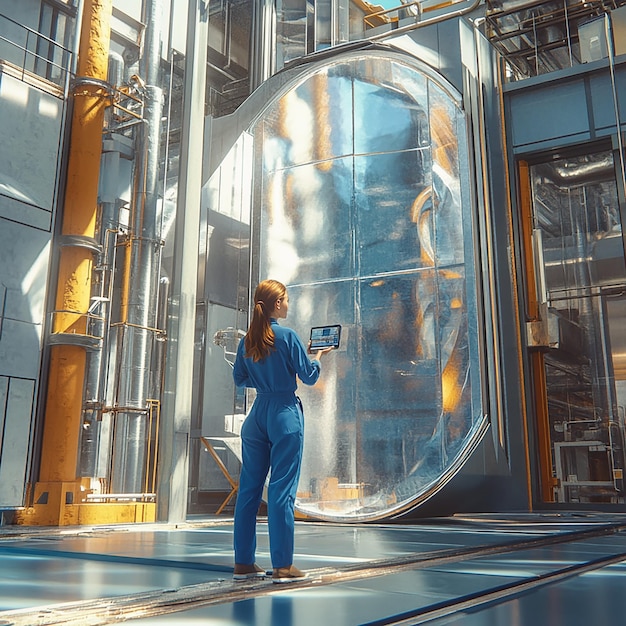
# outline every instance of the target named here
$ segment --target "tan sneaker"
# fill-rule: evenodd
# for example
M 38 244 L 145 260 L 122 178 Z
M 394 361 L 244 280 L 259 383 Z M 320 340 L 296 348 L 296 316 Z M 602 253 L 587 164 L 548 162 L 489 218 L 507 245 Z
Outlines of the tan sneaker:
M 234 569 L 233 579 L 238 581 L 256 578 L 265 577 L 266 573 L 264 569 L 255 564 L 249 565 L 235 564 Z
M 285 583 L 294 582 L 305 579 L 308 575 L 292 565 L 284 568 L 274 568 L 273 572 L 272 581 L 274 583 Z

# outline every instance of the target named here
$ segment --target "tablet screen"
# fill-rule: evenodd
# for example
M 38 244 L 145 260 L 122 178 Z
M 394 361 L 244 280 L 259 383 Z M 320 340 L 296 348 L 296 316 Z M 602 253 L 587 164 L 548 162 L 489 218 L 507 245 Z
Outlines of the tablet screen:
M 338 348 L 340 343 L 341 329 L 341 325 L 330 325 L 328 326 L 312 327 L 310 336 L 311 344 L 310 350 L 312 351 L 330 347 L 334 348 Z

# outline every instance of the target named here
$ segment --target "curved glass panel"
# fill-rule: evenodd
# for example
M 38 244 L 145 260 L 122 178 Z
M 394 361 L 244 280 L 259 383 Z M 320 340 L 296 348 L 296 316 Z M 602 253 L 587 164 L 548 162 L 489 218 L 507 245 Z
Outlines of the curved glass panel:
M 352 54 L 311 68 L 299 83 L 276 97 L 251 129 L 256 151 L 253 226 L 253 275 L 255 279 L 274 278 L 288 284 L 291 304 L 288 322 L 306 341 L 311 326 L 340 323 L 343 327 L 341 348 L 324 358 L 322 379 L 313 387 L 299 387 L 305 408 L 305 453 L 296 506 L 302 513 L 322 519 L 358 521 L 392 516 L 430 496 L 459 466 L 464 454 L 474 447 L 482 416 L 472 213 L 469 191 L 465 119 L 456 94 L 440 79 L 405 57 L 372 52 Z

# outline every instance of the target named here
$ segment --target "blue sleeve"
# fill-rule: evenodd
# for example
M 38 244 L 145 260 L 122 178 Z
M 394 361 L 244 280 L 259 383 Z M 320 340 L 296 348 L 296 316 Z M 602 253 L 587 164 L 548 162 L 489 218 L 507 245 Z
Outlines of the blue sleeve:
M 297 334 L 293 331 L 292 335 L 293 339 L 291 343 L 291 356 L 293 365 L 296 372 L 301 381 L 307 385 L 314 385 L 320 376 L 321 368 L 321 363 L 317 360 L 311 360 L 308 355 L 305 347 Z
M 237 353 L 233 368 L 233 378 L 236 386 L 238 387 L 253 386 L 246 368 L 244 358 L 244 339 L 241 339 L 238 346 Z

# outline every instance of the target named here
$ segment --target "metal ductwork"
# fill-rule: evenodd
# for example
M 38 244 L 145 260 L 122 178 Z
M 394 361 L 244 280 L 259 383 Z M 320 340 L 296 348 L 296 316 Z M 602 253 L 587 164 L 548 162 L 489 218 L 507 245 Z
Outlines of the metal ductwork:
M 613 180 L 615 175 L 615 168 L 613 159 L 611 155 L 607 155 L 600 159 L 561 161 L 557 163 L 548 163 L 537 166 L 537 173 L 560 188 L 578 186 L 602 181 Z

